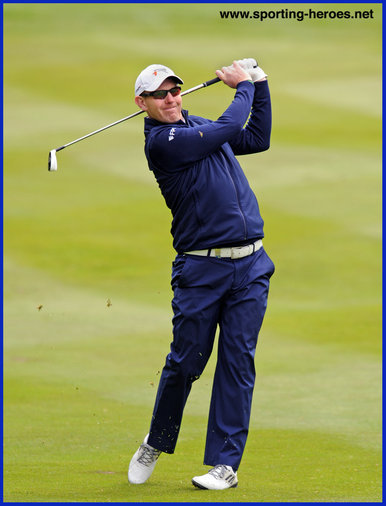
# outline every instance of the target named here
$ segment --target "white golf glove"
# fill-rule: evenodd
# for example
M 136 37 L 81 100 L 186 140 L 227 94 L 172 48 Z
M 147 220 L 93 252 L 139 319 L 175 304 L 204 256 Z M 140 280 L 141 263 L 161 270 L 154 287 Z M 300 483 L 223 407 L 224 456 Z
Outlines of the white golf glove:
M 245 59 L 239 60 L 237 61 L 242 68 L 248 72 L 250 76 L 252 81 L 255 82 L 267 77 L 267 75 L 257 64 L 256 60 L 252 58 L 247 58 Z
M 237 59 L 237 63 L 244 69 L 248 71 L 250 69 L 254 67 L 257 67 L 257 63 L 255 59 L 251 58 L 244 58 L 246 59 L 238 60 Z
M 249 69 L 245 70 L 250 74 L 251 78 L 254 82 L 259 81 L 268 76 L 267 75 L 258 65 L 256 68 Z

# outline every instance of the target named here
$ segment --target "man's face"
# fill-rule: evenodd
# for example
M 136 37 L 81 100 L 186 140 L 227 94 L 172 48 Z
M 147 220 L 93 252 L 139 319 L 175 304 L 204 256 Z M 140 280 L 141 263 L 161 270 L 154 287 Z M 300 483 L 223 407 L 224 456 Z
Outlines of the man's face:
M 135 97 L 135 101 L 138 107 L 147 112 L 149 117 L 163 123 L 174 123 L 182 119 L 182 98 L 180 94 L 174 97 L 169 92 L 164 99 L 157 99 L 152 96 L 147 97 L 139 96 Z M 177 85 L 175 80 L 171 78 L 167 78 L 159 87 L 158 90 L 168 90 L 173 88 Z

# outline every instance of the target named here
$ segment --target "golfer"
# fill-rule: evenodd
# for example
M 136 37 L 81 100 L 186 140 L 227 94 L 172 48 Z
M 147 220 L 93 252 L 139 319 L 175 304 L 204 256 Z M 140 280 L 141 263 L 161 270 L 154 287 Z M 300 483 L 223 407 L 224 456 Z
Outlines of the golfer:
M 256 198 L 235 156 L 263 152 L 269 148 L 271 127 L 270 95 L 266 75 L 253 59 L 244 59 L 216 71 L 216 75 L 229 87 L 235 89 L 234 99 L 224 113 L 215 121 L 192 115 L 182 108 L 181 88 L 182 80 L 170 68 L 157 64 L 149 66 L 140 73 L 135 84 L 135 103 L 148 114 L 145 120 L 145 152 L 149 167 L 157 181 L 167 206 L 171 209 L 173 244 L 177 254 L 172 268 L 173 308 L 173 338 L 160 379 L 149 432 L 130 462 L 128 474 L 129 483 L 142 484 L 149 478 L 161 453 L 174 454 L 186 402 L 193 382 L 200 377 L 212 352 L 216 330 L 219 325 L 218 354 L 208 421 L 204 464 L 213 468 L 206 474 L 192 478 L 192 483 L 198 488 L 219 490 L 238 486 L 237 473 L 247 439 L 255 374 L 254 358 L 258 335 L 266 309 L 270 278 L 275 267 L 262 246 L 263 224 Z

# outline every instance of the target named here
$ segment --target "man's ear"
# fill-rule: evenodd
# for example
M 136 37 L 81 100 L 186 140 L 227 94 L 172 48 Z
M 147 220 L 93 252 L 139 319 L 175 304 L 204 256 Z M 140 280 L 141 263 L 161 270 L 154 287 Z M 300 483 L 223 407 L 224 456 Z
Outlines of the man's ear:
M 144 111 L 147 111 L 148 108 L 147 107 L 144 98 L 140 96 L 136 96 L 135 98 L 135 102 L 138 107 Z

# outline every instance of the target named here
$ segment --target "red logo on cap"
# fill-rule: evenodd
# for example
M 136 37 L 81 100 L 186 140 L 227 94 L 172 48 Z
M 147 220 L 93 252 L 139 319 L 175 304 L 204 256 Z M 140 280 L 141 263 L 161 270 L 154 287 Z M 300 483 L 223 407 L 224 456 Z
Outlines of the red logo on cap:
M 157 71 L 155 71 L 154 70 L 153 75 L 157 76 Z

